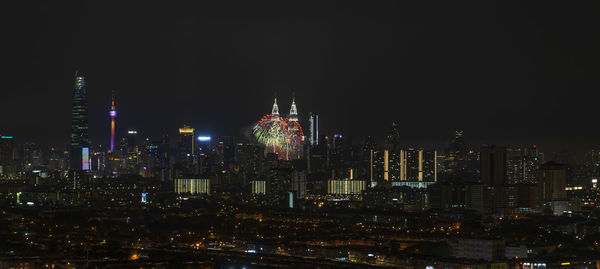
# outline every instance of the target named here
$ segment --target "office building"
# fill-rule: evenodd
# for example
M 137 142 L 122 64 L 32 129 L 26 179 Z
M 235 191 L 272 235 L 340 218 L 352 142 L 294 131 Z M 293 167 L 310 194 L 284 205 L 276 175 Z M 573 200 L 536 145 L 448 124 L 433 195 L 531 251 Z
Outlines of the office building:
M 311 146 L 314 146 L 319 144 L 319 116 L 310 112 L 309 115 L 309 142 Z
M 506 150 L 506 177 L 507 183 L 512 184 L 520 183 L 524 181 L 524 168 L 523 166 L 524 162 L 523 153 L 521 148 L 515 147 L 507 147 Z
M 188 178 L 179 178 L 175 180 L 175 193 L 180 194 L 198 195 L 201 194 L 210 194 L 210 179 Z
M 328 194 L 333 195 L 360 195 L 362 191 L 366 190 L 366 181 L 362 180 L 354 180 L 344 179 L 340 180 L 332 179 L 328 181 Z
M 267 193 L 267 189 L 266 186 L 267 184 L 265 180 L 253 180 L 255 181 L 251 181 L 251 186 L 252 190 L 251 190 L 253 194 L 261 194 L 263 195 Z
M 178 161 L 182 172 L 186 173 L 187 175 L 190 171 L 187 170 L 191 167 L 194 157 L 195 149 L 195 129 L 187 125 L 185 125 L 181 128 L 179 128 L 179 135 L 178 150 L 179 156 Z
M 540 194 L 540 198 L 541 202 L 546 202 L 566 200 L 567 197 L 565 188 L 566 184 L 566 166 L 562 164 L 551 161 L 543 164 L 539 169 L 538 182 Z
M 488 186 L 501 185 L 506 183 L 506 148 L 493 145 L 489 146 L 484 144 L 481 151 L 481 183 Z
M 409 148 L 409 149 L 400 151 L 399 164 L 400 164 L 399 175 L 399 181 L 405 181 L 420 182 L 424 181 L 431 182 L 436 182 L 437 180 L 438 167 L 437 162 L 437 151 L 431 150 Z
M 90 142 L 88 132 L 88 106 L 87 95 L 86 78 L 76 71 L 73 93 L 72 108 L 71 142 L 70 143 L 70 168 L 73 170 L 83 170 L 85 167 L 84 159 L 89 159 L 89 156 L 83 156 L 86 151 L 89 153 Z

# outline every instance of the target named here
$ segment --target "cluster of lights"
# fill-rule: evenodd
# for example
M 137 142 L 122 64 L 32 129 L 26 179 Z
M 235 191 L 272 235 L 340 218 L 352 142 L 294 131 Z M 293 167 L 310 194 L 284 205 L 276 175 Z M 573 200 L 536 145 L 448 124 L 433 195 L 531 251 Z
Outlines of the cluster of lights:
M 276 114 L 267 114 L 258 121 L 253 128 L 253 132 L 258 142 L 266 146 L 274 152 L 279 153 L 290 150 L 291 148 L 300 144 L 303 140 L 304 134 L 298 121 L 290 121 L 289 118 L 282 117 Z
M 198 141 L 205 142 L 211 141 L 211 137 L 209 136 L 199 136 L 197 137 Z

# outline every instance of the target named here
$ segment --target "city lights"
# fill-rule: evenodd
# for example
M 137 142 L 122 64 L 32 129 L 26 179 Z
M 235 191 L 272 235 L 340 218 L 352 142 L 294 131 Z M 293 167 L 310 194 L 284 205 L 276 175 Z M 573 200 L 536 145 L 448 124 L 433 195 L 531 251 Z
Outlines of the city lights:
M 211 141 L 211 137 L 209 136 L 199 136 L 197 137 L 198 141 L 205 142 Z

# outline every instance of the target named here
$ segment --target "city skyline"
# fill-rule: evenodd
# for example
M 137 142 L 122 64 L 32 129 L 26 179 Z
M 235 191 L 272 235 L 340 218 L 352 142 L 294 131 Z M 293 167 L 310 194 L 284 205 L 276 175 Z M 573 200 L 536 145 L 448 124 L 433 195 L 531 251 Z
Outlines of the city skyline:
M 593 115 L 596 96 L 589 74 L 596 73 L 597 37 L 585 33 L 597 26 L 597 22 L 585 21 L 589 16 L 576 16 L 577 12 L 590 12 L 577 4 L 537 6 L 529 2 L 516 9 L 488 4 L 436 6 L 383 3 L 372 7 L 349 5 L 342 10 L 324 2 L 318 10 L 280 3 L 272 6 L 236 6 L 226 13 L 220 4 L 191 6 L 202 10 L 200 15 L 184 11 L 184 6 L 147 4 L 144 11 L 167 10 L 165 18 L 156 19 L 140 13 L 134 21 L 126 15 L 135 11 L 135 5 L 104 6 L 89 1 L 78 5 L 61 4 L 36 6 L 18 3 L 2 25 L 10 41 L 3 44 L 10 53 L 0 85 L 7 103 L 0 110 L 5 117 L 0 120 L 1 132 L 26 140 L 59 147 L 68 143 L 64 138 L 69 133 L 68 98 L 73 72 L 79 68 L 88 76 L 90 123 L 90 135 L 94 143 L 104 142 L 107 131 L 106 109 L 113 89 L 119 93 L 119 126 L 138 130 L 152 137 L 175 132 L 180 124 L 189 124 L 207 133 L 237 136 L 270 106 L 272 95 L 288 101 L 294 92 L 304 121 L 309 112 L 319 114 L 323 133 L 343 132 L 360 140 L 370 135 L 382 140 L 391 122 L 404 122 L 400 135 L 408 144 L 443 144 L 454 130 L 464 130 L 468 141 L 475 144 L 484 143 L 529 145 L 534 143 L 549 151 L 569 150 L 580 151 L 597 146 L 593 136 L 598 127 L 587 123 L 585 115 Z M 34 93 L 36 97 L 27 99 L 33 109 L 17 105 L 27 98 L 23 93 Z M 555 21 L 551 11 L 565 12 L 565 18 Z M 70 24 L 65 13 L 78 17 L 79 24 Z M 36 29 L 32 26 L 44 21 L 49 27 Z M 472 13 L 477 7 L 484 13 Z M 398 20 L 386 15 L 397 14 Z
M 593 122 L 600 93 L 595 75 L 600 72 L 599 25 L 595 10 L 583 2 L 395 2 L 213 2 L 148 1 L 105 2 L 85 0 L 69 2 L 9 2 L 0 11 L 0 46 L 5 53 L 0 78 L 0 222 L 0 262 L 1 268 L 332 268 L 497 269 L 600 268 L 600 153 L 599 126 Z

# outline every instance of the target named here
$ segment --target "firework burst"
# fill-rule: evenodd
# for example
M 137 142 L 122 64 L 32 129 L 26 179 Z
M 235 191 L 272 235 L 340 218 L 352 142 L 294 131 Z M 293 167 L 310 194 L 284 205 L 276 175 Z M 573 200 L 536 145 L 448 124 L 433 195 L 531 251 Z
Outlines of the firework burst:
M 280 152 L 284 149 L 286 141 L 287 130 L 286 121 L 278 115 L 270 114 L 264 116 L 257 122 L 253 128 L 253 132 L 258 142 L 266 146 L 270 150 L 274 152 Z
M 302 142 L 304 135 L 298 120 L 296 112 L 295 104 L 293 101 L 290 117 L 285 118 L 280 116 L 277 104 L 275 101 L 272 112 L 272 113 L 264 116 L 253 126 L 253 133 L 258 142 L 265 146 L 269 152 L 273 152 L 279 154 L 279 156 L 289 159 L 290 155 L 298 154 L 298 147 Z

